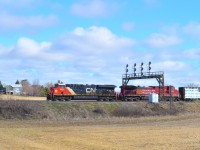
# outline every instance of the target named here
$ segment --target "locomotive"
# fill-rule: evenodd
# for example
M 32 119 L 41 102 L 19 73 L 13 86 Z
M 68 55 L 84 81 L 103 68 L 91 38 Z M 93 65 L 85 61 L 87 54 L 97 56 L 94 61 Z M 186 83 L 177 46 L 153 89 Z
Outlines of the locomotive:
M 128 85 L 126 86 L 120 86 L 121 90 L 119 97 L 121 100 L 126 101 L 130 101 L 141 100 L 148 99 L 148 95 L 152 93 L 159 94 L 159 86 L 151 86 L 147 87 L 133 86 Z M 179 100 L 179 91 L 173 86 L 164 86 L 164 92 L 163 90 L 165 100 L 169 100 L 171 97 L 175 100 Z
M 97 85 L 93 84 L 89 85 L 88 84 L 84 85 L 85 84 L 69 84 L 57 83 L 53 86 L 55 87 L 51 87 L 47 94 L 47 100 L 57 101 L 61 101 L 80 100 L 89 100 L 108 101 L 113 101 L 116 99 L 116 95 L 114 90 L 116 86 L 114 85 Z

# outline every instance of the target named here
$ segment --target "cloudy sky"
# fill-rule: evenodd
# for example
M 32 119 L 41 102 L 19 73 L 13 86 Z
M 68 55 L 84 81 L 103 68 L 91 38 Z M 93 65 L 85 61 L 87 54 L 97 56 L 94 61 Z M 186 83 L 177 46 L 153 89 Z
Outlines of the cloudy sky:
M 165 85 L 185 86 L 191 83 L 200 84 L 200 19 L 199 12 L 200 0 L 194 0 L 187 1 L 177 0 L 109 0 L 62 0 L 58 1 L 48 0 L 0 0 L 0 81 L 7 84 L 12 84 L 17 80 L 27 79 L 31 82 L 38 79 L 42 85 L 48 82 L 56 82 L 60 80 L 66 83 L 110 84 L 121 85 L 121 78 L 125 71 L 125 65 L 129 63 L 129 73 L 132 73 L 132 65 L 137 62 L 137 70 L 139 73 L 139 64 L 144 61 L 144 70 L 146 71 L 148 61 L 152 61 L 152 71 L 165 71 Z M 157 85 L 156 79 L 150 80 L 138 80 L 130 82 L 130 84 L 141 85 Z

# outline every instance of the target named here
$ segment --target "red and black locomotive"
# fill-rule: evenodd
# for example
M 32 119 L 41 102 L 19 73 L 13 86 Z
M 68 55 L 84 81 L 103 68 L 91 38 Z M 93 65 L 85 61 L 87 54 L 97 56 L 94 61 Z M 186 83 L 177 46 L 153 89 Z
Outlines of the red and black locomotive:
M 147 87 L 133 86 L 128 85 L 126 86 L 120 86 L 121 90 L 119 97 L 120 100 L 126 101 L 130 101 L 141 100 L 148 99 L 148 95 L 152 93 L 159 94 L 160 92 L 159 86 L 151 86 Z M 164 86 L 163 93 L 163 97 L 164 95 L 165 100 L 168 100 L 172 97 L 174 100 L 178 100 L 179 98 L 179 91 L 173 86 Z
M 55 87 L 51 87 L 47 95 L 47 100 L 57 101 L 61 101 L 80 100 L 89 100 L 108 101 L 115 101 L 116 99 L 116 95 L 114 90 L 116 86 L 114 85 L 97 85 L 93 84 L 89 85 L 88 84 L 84 85 L 85 84 L 68 84 L 58 83 L 53 86 Z

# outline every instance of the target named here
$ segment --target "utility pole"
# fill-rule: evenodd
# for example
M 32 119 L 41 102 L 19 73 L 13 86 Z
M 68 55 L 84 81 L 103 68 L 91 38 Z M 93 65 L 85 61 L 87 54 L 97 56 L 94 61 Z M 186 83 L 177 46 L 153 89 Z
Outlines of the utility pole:
M 170 112 L 172 115 L 172 89 L 170 84 L 169 88 L 170 96 Z

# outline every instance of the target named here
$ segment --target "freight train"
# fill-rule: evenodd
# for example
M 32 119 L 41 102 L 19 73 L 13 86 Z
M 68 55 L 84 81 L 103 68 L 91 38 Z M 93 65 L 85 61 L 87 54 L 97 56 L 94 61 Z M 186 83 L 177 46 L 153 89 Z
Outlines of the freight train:
M 58 101 L 82 100 L 87 100 L 108 101 L 131 101 L 146 100 L 148 99 L 148 95 L 152 93 L 159 94 L 160 90 L 159 91 L 159 86 L 151 86 L 147 87 L 131 86 L 130 85 L 124 86 L 120 86 L 121 92 L 119 93 L 115 92 L 115 88 L 118 86 L 112 85 L 100 85 L 90 84 L 92 85 L 85 84 L 87 85 L 81 84 L 70 84 L 56 83 L 55 85 L 48 90 L 47 96 L 47 100 Z M 200 87 L 181 87 L 177 89 L 173 86 L 164 86 L 163 93 L 165 101 L 166 100 L 170 100 L 168 99 L 173 98 L 173 100 L 185 100 L 200 99 Z

